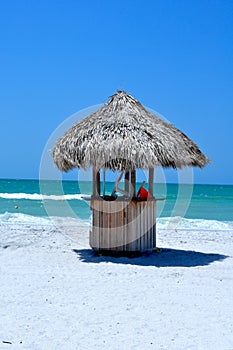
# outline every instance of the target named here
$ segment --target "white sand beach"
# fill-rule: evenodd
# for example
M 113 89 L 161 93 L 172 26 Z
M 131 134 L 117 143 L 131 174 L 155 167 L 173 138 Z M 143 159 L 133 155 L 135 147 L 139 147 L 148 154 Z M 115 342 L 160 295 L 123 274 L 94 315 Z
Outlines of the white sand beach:
M 124 349 L 128 350 L 161 349 L 228 350 L 233 349 L 233 275 L 233 231 L 212 231 L 158 230 L 158 245 L 161 249 L 160 253 L 134 258 L 97 257 L 93 255 L 87 244 L 88 234 L 85 226 L 79 228 L 80 236 L 79 243 L 62 234 L 54 226 L 43 226 L 0 224 L 0 349 L 56 350 L 89 349 Z

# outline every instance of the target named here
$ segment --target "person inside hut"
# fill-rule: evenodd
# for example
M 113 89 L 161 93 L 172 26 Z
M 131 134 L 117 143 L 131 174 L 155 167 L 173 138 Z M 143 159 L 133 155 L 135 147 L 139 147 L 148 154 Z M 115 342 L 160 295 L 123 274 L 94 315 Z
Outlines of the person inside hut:
M 124 172 L 122 171 L 119 176 L 118 176 L 114 185 L 113 192 L 112 190 L 111 197 L 114 199 L 118 198 L 117 197 L 117 192 L 123 194 L 124 197 L 129 198 L 130 198 L 130 192 L 122 189 L 119 186 L 119 184 L 122 178 Z M 145 183 L 145 181 L 143 181 L 137 193 L 136 198 L 140 200 L 146 200 L 153 197 L 144 187 Z
M 115 200 L 117 197 L 117 192 L 123 194 L 123 196 L 128 198 L 130 197 L 130 193 L 129 192 L 124 190 L 119 187 L 119 184 L 121 180 L 124 173 L 124 171 L 122 171 L 117 178 L 115 182 L 114 187 L 112 191 L 111 195 Z

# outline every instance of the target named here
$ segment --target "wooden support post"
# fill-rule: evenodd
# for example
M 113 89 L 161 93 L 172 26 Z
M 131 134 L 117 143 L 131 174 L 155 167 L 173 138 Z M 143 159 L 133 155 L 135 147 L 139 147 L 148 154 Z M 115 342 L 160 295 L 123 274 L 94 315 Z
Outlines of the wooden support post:
M 97 196 L 101 195 L 100 194 L 100 171 L 97 171 L 96 178 L 96 182 Z
M 125 191 L 128 192 L 129 192 L 129 171 L 126 171 L 125 174 Z
M 93 184 L 93 195 L 94 197 L 98 197 L 100 194 L 100 172 L 98 171 L 93 167 L 93 180 L 92 178 Z
M 136 170 L 131 170 L 131 184 L 133 188 L 133 197 L 137 196 L 136 195 Z
M 154 193 L 153 195 L 154 178 L 154 168 L 149 168 L 149 186 L 148 188 L 149 192 L 153 197 Z
M 92 173 L 92 196 L 95 197 L 96 197 L 96 170 L 93 166 Z
M 103 193 L 103 196 L 105 196 L 106 190 L 106 170 L 104 167 L 103 172 L 103 191 L 102 189 Z

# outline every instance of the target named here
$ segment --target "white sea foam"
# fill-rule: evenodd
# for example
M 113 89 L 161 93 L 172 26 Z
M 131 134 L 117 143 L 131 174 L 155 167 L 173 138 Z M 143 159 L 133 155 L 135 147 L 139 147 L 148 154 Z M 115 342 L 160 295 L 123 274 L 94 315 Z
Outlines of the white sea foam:
M 21 213 L 13 213 L 5 212 L 4 214 L 0 214 L 0 223 L 9 224 L 39 225 L 77 226 L 81 227 L 90 225 L 90 219 L 84 220 L 77 217 L 60 217 L 56 216 L 50 217 L 39 217 L 25 214 Z M 194 219 L 190 219 L 178 217 L 161 217 L 157 219 L 157 224 L 156 222 L 157 229 L 170 229 L 193 230 L 233 230 L 233 221 L 220 221 L 214 220 Z
M 13 213 L 5 212 L 4 214 L 0 214 L 0 223 L 19 224 L 38 225 L 50 225 L 52 224 L 50 218 L 48 217 L 38 217 L 21 213 Z
M 34 193 L 35 194 L 21 193 L 0 193 L 0 198 L 7 199 L 20 199 L 39 200 L 55 200 L 59 201 L 66 200 L 80 200 L 84 199 L 82 197 L 86 195 L 82 194 L 75 194 L 55 195 L 49 195 Z
M 90 224 L 88 220 L 83 220 L 79 218 L 65 217 L 58 217 L 53 216 L 49 217 L 39 217 L 26 214 L 22 213 L 13 213 L 5 212 L 4 214 L 0 214 L 0 225 L 1 223 L 8 224 L 15 224 L 30 225 L 34 226 L 38 225 L 49 226 L 53 225 L 66 226 L 87 226 Z
M 161 217 L 157 219 L 157 228 L 162 229 L 172 229 L 193 230 L 233 230 L 233 221 L 219 221 L 215 220 L 197 219 L 190 219 L 179 217 Z

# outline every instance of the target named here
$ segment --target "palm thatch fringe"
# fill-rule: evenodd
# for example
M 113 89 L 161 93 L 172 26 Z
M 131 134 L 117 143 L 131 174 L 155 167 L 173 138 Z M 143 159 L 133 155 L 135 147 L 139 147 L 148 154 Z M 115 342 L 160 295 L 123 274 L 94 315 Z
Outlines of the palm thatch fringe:
M 58 168 L 63 171 L 67 171 L 76 167 L 86 169 L 92 166 L 97 169 L 104 168 L 108 168 L 112 170 L 126 170 L 139 168 L 144 169 L 153 168 L 157 166 L 180 168 L 188 166 L 196 166 L 201 168 L 211 161 L 200 151 L 197 145 L 182 132 L 172 125 L 162 120 L 155 115 L 146 110 L 136 99 L 122 91 L 117 91 L 101 109 L 80 121 L 68 130 L 61 138 L 57 140 L 56 144 L 52 151 L 53 160 Z

